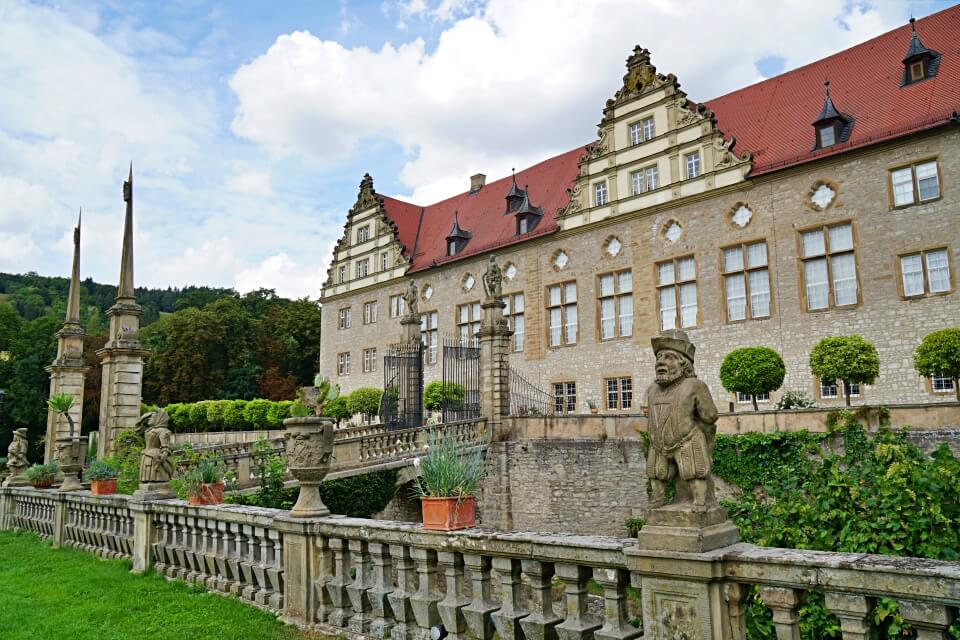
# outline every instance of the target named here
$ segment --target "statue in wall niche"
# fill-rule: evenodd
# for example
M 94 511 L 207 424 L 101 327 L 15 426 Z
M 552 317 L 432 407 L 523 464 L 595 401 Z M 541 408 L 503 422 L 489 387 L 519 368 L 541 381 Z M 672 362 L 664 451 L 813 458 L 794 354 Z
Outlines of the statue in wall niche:
M 408 285 L 407 291 L 402 295 L 407 309 L 407 316 L 414 317 L 418 315 L 418 306 L 419 298 L 417 285 L 412 279 Z
M 169 416 L 163 409 L 156 409 L 140 417 L 136 425 L 137 431 L 144 434 L 145 444 L 140 463 L 139 477 L 140 483 L 168 483 L 173 474 L 173 466 L 169 459 L 172 451 L 171 445 L 172 433 L 167 427 Z
M 501 270 L 496 261 L 496 256 L 491 254 L 483 280 L 483 284 L 487 300 L 498 300 L 502 298 L 502 287 L 503 275 Z
M 696 378 L 694 370 L 694 346 L 683 331 L 668 331 L 650 339 L 656 359 L 655 368 L 655 382 L 648 387 L 649 425 L 650 444 L 647 460 L 647 469 L 652 491 L 650 506 L 656 508 L 666 505 L 666 487 L 670 480 L 677 479 L 677 491 L 673 503 L 691 503 L 694 510 L 705 511 L 717 504 L 712 479 L 712 458 L 716 442 L 716 424 L 718 413 L 707 385 Z
M 19 484 L 30 484 L 26 480 L 24 473 L 29 464 L 27 458 L 28 444 L 26 428 L 18 428 L 13 433 L 13 439 L 11 443 L 8 447 L 7 458 L 7 466 L 10 471 L 10 475 L 4 486 L 15 486 Z

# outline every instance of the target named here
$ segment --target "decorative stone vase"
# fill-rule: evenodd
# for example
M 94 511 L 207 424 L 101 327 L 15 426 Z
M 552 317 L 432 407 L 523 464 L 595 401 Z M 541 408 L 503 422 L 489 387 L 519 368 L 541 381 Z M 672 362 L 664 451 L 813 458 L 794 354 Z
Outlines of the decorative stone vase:
M 83 489 L 79 479 L 79 475 L 83 468 L 87 447 L 87 437 L 79 437 L 63 436 L 57 438 L 55 447 L 57 460 L 64 478 L 59 491 L 75 491 Z
M 189 494 L 188 501 L 189 505 L 214 505 L 223 503 L 224 483 L 222 482 L 210 483 L 212 484 L 202 483 L 198 495 Z
M 474 527 L 476 523 L 476 501 L 474 496 L 461 498 L 453 497 L 421 497 L 422 520 L 424 529 L 443 531 L 448 531 Z
M 290 517 L 318 517 L 329 515 L 330 511 L 323 503 L 319 493 L 319 485 L 328 473 L 330 467 L 334 443 L 334 423 L 331 418 L 311 416 L 288 418 L 284 420 L 285 453 L 288 469 L 301 486 L 297 501 L 290 513 Z
M 97 496 L 117 494 L 117 478 L 112 478 L 110 479 L 103 479 L 91 480 L 91 495 Z

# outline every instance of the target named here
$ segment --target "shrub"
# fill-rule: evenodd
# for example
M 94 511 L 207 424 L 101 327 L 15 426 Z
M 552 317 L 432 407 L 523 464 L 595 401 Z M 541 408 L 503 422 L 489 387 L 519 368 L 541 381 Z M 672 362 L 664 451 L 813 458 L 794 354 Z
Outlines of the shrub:
M 927 335 L 915 351 L 914 358 L 914 367 L 918 374 L 925 377 L 930 377 L 934 375 L 940 375 L 952 378 L 957 400 L 960 401 L 960 328 L 948 328 Z
M 282 421 L 286 418 L 290 417 L 290 409 L 293 401 L 287 400 L 273 402 L 267 413 L 267 425 L 271 428 L 278 428 L 282 426 Z
M 333 513 L 353 517 L 370 518 L 384 509 L 394 496 L 398 471 L 394 469 L 374 472 L 351 477 L 324 481 L 319 488 L 322 500 Z
M 25 474 L 28 480 L 35 486 L 51 486 L 59 471 L 59 465 L 55 462 L 51 462 L 46 464 L 35 464 L 28 468 Z
M 228 407 L 232 404 L 232 400 L 214 400 L 207 403 L 206 420 L 210 427 L 218 427 L 222 429 L 226 427 L 225 422 L 225 413 Z
M 191 430 L 189 410 L 189 405 L 181 403 L 171 403 L 164 408 L 170 419 L 170 425 L 171 431 L 179 433 L 186 432 Z
M 437 438 L 431 435 L 429 448 L 427 454 L 419 459 L 420 474 L 414 481 L 415 494 L 421 497 L 454 497 L 461 498 L 473 496 L 485 472 L 482 452 L 478 450 L 467 452 L 459 452 L 453 437 Z
M 246 421 L 244 416 L 244 412 L 247 402 L 246 400 L 231 400 L 229 405 L 225 405 L 223 418 L 225 430 L 239 431 L 244 430 L 246 426 Z
M 340 395 L 339 397 L 328 403 L 325 407 L 323 413 L 324 416 L 334 419 L 338 427 L 342 420 L 348 420 L 353 414 L 350 412 L 346 398 Z
M 850 387 L 851 383 L 872 384 L 879 374 L 879 358 L 874 345 L 858 335 L 827 337 L 815 345 L 810 355 L 810 367 L 813 374 L 822 380 L 842 380 L 846 405 L 850 406 Z
M 783 360 L 775 350 L 764 346 L 740 348 L 727 354 L 722 363 L 719 372 L 721 382 L 726 390 L 750 395 L 754 410 L 758 410 L 756 395 L 778 390 L 783 382 L 786 372 Z
M 207 417 L 207 409 L 210 401 L 201 401 L 187 405 L 188 409 L 189 419 L 191 427 L 194 431 L 203 432 L 207 431 L 208 424 Z
M 816 404 L 805 391 L 800 391 L 788 390 L 782 394 L 775 406 L 776 410 L 786 410 L 806 408 L 815 408 Z
M 243 417 L 247 424 L 256 429 L 262 429 L 266 427 L 268 423 L 268 415 L 272 402 L 268 400 L 260 399 L 248 401 L 243 411 Z
M 446 401 L 447 409 L 455 411 L 463 410 L 465 395 L 465 390 L 464 386 L 456 383 L 446 383 L 446 385 L 441 381 L 433 381 L 424 387 L 424 406 L 427 410 L 434 411 L 439 411 L 443 409 L 444 401 Z
M 347 407 L 351 414 L 361 414 L 368 417 L 378 414 L 382 392 L 380 389 L 369 387 L 361 387 L 354 390 L 347 398 Z
M 140 457 L 144 447 L 144 439 L 143 435 L 134 430 L 122 430 L 118 435 L 114 444 L 114 457 L 110 460 L 111 464 L 115 464 L 118 470 L 117 492 L 124 494 L 131 494 L 139 487 L 139 469 Z
M 5 471 L 7 468 L 7 457 L 1 456 L 0 457 L 0 471 Z
M 85 472 L 85 476 L 87 480 L 107 480 L 117 478 L 119 473 L 115 460 L 94 460 Z

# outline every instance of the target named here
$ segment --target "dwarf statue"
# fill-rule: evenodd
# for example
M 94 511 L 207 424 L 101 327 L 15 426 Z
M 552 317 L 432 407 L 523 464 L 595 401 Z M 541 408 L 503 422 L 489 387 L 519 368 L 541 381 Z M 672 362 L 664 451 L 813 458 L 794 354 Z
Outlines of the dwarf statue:
M 27 428 L 19 428 L 13 431 L 13 439 L 8 448 L 7 462 L 7 466 L 10 471 L 10 476 L 7 481 L 7 486 L 15 486 L 18 484 L 28 484 L 25 479 L 24 473 L 29 464 L 27 458 L 28 447 L 27 432 Z
M 667 331 L 651 340 L 656 359 L 655 370 L 655 382 L 648 387 L 649 425 L 650 445 L 647 460 L 647 472 L 650 479 L 652 491 L 650 506 L 654 508 L 663 506 L 666 502 L 666 485 L 671 479 L 678 478 L 675 502 L 692 502 L 695 510 L 704 511 L 716 504 L 711 473 L 718 414 L 707 385 L 696 378 L 693 367 L 695 348 L 683 331 Z
M 169 420 L 168 414 L 163 409 L 158 409 L 141 416 L 137 423 L 137 431 L 144 433 L 145 444 L 140 463 L 139 478 L 141 485 L 155 483 L 167 483 L 173 475 L 173 468 L 169 458 L 171 454 L 171 432 L 167 427 Z

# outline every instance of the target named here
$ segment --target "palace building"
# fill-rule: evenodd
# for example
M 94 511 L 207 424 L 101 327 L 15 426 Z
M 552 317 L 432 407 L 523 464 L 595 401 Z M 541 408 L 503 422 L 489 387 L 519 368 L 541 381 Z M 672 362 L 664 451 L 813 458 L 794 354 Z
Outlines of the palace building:
M 418 286 L 427 381 L 441 377 L 438 347 L 444 336 L 470 337 L 480 327 L 481 276 L 492 253 L 504 271 L 505 310 L 512 328 L 510 367 L 555 398 L 558 410 L 581 413 L 593 401 L 604 411 L 639 412 L 652 372 L 650 337 L 665 329 L 682 328 L 697 346 L 697 375 L 709 385 L 720 407 L 741 401 L 721 388 L 718 371 L 724 355 L 735 348 L 765 344 L 781 353 L 788 369 L 784 385 L 768 402 L 788 390 L 804 391 L 822 405 L 843 404 L 837 381 L 814 379 L 808 364 L 811 348 L 823 337 L 858 333 L 876 345 L 882 366 L 875 384 L 852 390 L 856 402 L 917 403 L 954 400 L 952 380 L 919 378 L 912 366 L 913 352 L 927 333 L 960 323 L 956 273 L 960 242 L 960 14 L 959 5 L 911 23 L 835 55 L 712 100 L 694 101 L 682 90 L 675 75 L 658 73 L 645 49 L 634 48 L 620 87 L 603 107 L 597 140 L 495 181 L 474 175 L 466 192 L 424 207 L 377 194 L 370 176 L 365 176 L 334 253 L 323 292 L 323 341 L 320 368 L 347 392 L 359 386 L 382 387 L 384 350 L 401 339 L 402 296 L 411 278 Z

